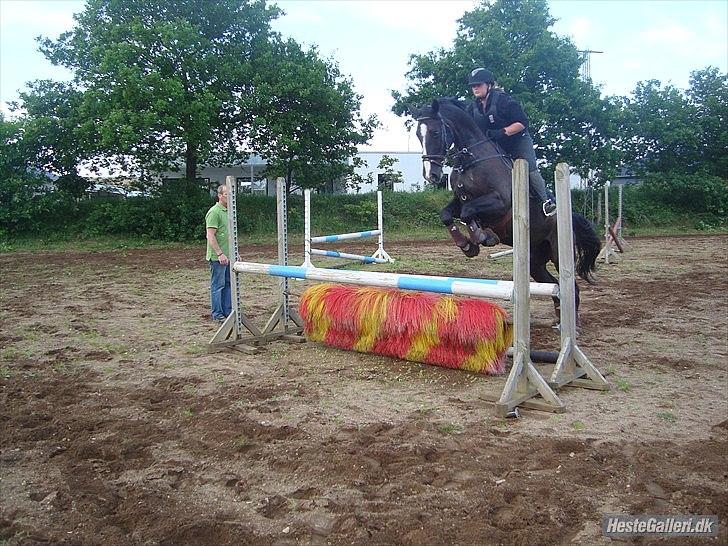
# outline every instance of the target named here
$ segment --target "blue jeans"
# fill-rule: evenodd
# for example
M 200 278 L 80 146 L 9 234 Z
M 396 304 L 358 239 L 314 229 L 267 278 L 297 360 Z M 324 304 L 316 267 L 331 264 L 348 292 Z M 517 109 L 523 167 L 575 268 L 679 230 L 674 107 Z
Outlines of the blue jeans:
M 218 261 L 210 260 L 210 267 L 211 276 L 210 283 L 210 296 L 212 315 L 212 319 L 221 319 L 230 315 L 232 310 L 231 297 L 230 268 L 229 264 L 224 266 Z

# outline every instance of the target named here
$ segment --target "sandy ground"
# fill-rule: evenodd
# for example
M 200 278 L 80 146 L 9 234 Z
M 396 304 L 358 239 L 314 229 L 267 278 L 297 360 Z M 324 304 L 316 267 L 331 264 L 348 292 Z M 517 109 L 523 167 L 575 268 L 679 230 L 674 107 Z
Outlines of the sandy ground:
M 305 344 L 271 343 L 261 355 L 206 352 L 216 326 L 207 318 L 208 274 L 200 252 L 140 250 L 92 253 L 3 254 L 0 263 L 0 544 L 503 544 L 608 543 L 600 528 L 602 513 L 717 514 L 721 522 L 720 536 L 702 543 L 728 543 L 728 445 L 727 276 L 728 236 L 634 239 L 616 264 L 600 267 L 597 286 L 583 285 L 581 346 L 611 382 L 609 393 L 567 388 L 559 392 L 569 409 L 561 415 L 525 410 L 519 420 L 497 420 L 485 396 L 499 393 L 505 380 Z M 390 270 L 457 275 L 507 277 L 509 262 L 470 261 L 443 241 L 430 244 L 394 243 L 387 250 L 399 260 Z M 262 324 L 275 306 L 273 278 L 249 277 L 245 283 L 246 312 Z M 533 303 L 533 348 L 556 350 L 558 341 L 549 300 Z M 272 247 L 244 249 L 244 260 L 274 261 Z M 665 541 L 676 545 L 691 542 L 681 538 Z

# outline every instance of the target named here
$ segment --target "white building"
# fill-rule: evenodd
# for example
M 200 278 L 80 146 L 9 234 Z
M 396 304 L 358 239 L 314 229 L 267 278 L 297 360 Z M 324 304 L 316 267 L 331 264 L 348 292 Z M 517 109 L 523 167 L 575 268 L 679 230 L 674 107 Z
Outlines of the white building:
M 362 151 L 357 154 L 364 162 L 364 166 L 356 168 L 355 172 L 365 180 L 371 174 L 371 182 L 362 185 L 359 189 L 359 193 L 367 193 L 389 185 L 383 169 L 378 167 L 383 156 L 388 156 L 397 160 L 391 169 L 402 174 L 402 182 L 394 184 L 393 191 L 419 191 L 423 189 L 425 184 L 422 174 L 421 152 L 371 151 Z M 267 195 L 275 195 L 275 179 L 265 176 L 266 164 L 265 160 L 257 156 L 251 156 L 246 163 L 240 166 L 222 167 L 201 166 L 198 172 L 198 177 L 213 187 L 219 184 L 224 184 L 227 176 L 234 176 L 238 184 L 239 191 L 243 193 L 257 193 Z M 356 188 L 344 188 L 343 184 L 332 182 L 328 191 L 356 193 Z M 176 180 L 184 175 L 182 171 L 170 172 L 162 173 L 162 179 Z
M 381 187 L 386 186 L 388 182 L 383 174 L 384 170 L 378 167 L 383 156 L 388 156 L 397 160 L 392 169 L 401 173 L 403 182 L 395 184 L 392 190 L 397 191 L 405 191 L 409 192 L 422 190 L 425 185 L 421 155 L 421 151 L 411 152 L 383 151 L 359 151 L 358 156 L 365 162 L 366 166 L 354 169 L 356 173 L 365 178 L 369 173 L 373 182 L 362 185 L 359 191 L 363 193 L 375 191 Z M 349 188 L 347 192 L 354 193 L 354 189 Z M 449 173 L 450 169 L 446 168 L 445 172 Z

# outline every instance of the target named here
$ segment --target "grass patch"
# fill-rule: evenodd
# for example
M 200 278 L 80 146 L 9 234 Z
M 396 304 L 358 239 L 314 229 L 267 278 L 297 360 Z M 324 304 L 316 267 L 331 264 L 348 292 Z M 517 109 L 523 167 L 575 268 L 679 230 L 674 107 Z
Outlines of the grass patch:
M 240 435 L 233 440 L 233 444 L 235 448 L 239 450 L 244 448 L 250 444 L 250 440 L 245 436 L 244 435 Z
M 580 431 L 586 429 L 586 424 L 581 421 L 577 420 L 571 423 L 571 427 L 575 430 Z
M 673 423 L 677 421 L 677 417 L 671 412 L 659 412 L 656 414 L 659 419 L 672 423 Z
M 628 382 L 624 379 L 617 379 L 615 383 L 620 391 L 624 392 L 628 392 L 630 390 L 630 386 Z
M 453 423 L 444 424 L 438 425 L 437 430 L 443 434 L 459 434 L 463 432 L 463 428 L 460 425 Z

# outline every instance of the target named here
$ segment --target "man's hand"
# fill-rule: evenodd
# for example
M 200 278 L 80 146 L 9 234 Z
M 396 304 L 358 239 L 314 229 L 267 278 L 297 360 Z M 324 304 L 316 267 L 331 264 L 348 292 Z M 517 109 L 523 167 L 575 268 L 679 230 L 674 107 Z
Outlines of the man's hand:
M 500 141 L 508 136 L 504 128 L 500 129 L 488 129 L 486 132 L 486 137 L 492 140 L 496 141 Z
M 222 265 L 228 265 L 230 262 L 227 256 L 224 253 L 219 255 L 219 263 Z

